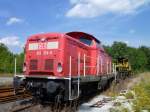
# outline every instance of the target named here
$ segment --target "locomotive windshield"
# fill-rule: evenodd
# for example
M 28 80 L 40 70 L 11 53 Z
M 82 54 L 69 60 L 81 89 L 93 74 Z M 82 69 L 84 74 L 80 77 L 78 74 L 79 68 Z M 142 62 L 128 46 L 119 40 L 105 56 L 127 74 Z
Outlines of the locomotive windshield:
M 80 37 L 80 39 L 79 40 L 83 43 L 90 46 L 92 44 L 92 40 L 85 37 Z

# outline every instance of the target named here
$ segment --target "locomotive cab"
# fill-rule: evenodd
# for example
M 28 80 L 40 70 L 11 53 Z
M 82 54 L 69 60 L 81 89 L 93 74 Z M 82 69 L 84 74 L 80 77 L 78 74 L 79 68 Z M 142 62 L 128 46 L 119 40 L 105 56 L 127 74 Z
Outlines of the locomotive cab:
M 61 79 L 65 78 L 63 74 L 63 59 L 64 55 L 63 48 L 64 43 L 62 38 L 63 34 L 52 33 L 48 34 L 40 34 L 34 35 L 28 38 L 28 39 L 25 46 L 25 56 L 23 68 L 23 77 L 24 78 L 20 79 L 20 76 L 16 76 L 14 80 L 14 85 L 16 89 L 18 87 L 16 86 L 22 85 L 28 90 L 31 92 L 34 97 L 43 98 L 45 97 L 43 96 L 49 96 L 45 98 L 49 98 L 50 97 L 54 99 L 55 99 L 55 94 L 57 94 L 64 89 L 64 83 Z
M 59 73 L 62 72 L 62 68 L 61 57 L 62 55 L 60 49 L 60 41 L 59 37 L 51 35 L 42 35 L 38 36 L 33 36 L 28 39 L 26 46 L 26 53 L 25 58 L 26 70 L 24 74 L 27 76 L 36 76 L 40 77 L 53 76 L 59 76 Z

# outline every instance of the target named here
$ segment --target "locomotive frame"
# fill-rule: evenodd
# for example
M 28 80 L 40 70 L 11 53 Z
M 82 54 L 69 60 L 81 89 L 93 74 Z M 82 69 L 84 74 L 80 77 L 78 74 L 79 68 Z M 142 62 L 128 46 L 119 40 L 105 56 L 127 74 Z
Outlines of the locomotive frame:
M 18 87 L 22 85 L 23 86 L 32 93 L 32 95 L 36 97 L 37 98 L 44 100 L 50 99 L 51 101 L 54 97 L 54 100 L 60 101 L 64 101 L 73 100 L 79 98 L 80 94 L 83 92 L 89 91 L 89 87 L 96 89 L 101 89 L 105 86 L 108 81 L 115 77 L 116 78 L 116 67 L 111 61 L 105 51 L 103 51 L 105 57 L 108 57 L 104 64 L 103 59 L 100 55 L 95 55 L 95 57 L 90 56 L 85 53 L 83 54 L 82 55 L 80 51 L 77 52 L 77 57 L 76 61 L 77 61 L 76 65 L 73 63 L 74 57 L 71 55 L 69 55 L 67 61 L 68 59 L 68 75 L 66 76 L 61 77 L 55 76 L 32 75 L 15 75 L 14 80 L 14 87 L 16 91 Z M 88 34 L 81 32 L 70 32 L 68 36 L 76 34 L 79 35 L 83 35 L 96 41 L 97 42 L 99 42 L 96 38 Z M 76 66 L 77 68 L 77 75 L 73 75 L 73 67 Z M 67 37 L 69 40 L 74 41 L 79 43 L 77 40 L 72 37 Z M 88 65 L 86 61 L 93 60 L 92 64 Z M 91 72 L 88 72 L 93 74 L 87 74 L 87 70 L 90 70 L 91 68 Z M 96 49 L 100 51 L 101 48 Z M 82 71 L 81 73 L 81 69 L 82 67 Z

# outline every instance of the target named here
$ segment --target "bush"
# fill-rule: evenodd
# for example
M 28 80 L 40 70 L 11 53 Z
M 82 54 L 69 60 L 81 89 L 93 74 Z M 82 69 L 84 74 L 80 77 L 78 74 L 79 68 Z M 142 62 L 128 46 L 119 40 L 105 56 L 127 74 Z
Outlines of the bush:
M 135 99 L 134 103 L 133 101 L 134 106 L 133 107 L 135 111 L 135 112 L 139 112 L 143 110 L 147 110 L 150 111 L 150 76 L 145 76 L 145 77 L 141 82 L 140 84 L 134 87 L 134 91 L 136 96 Z
M 128 99 L 133 99 L 134 97 L 133 93 L 131 92 L 129 92 L 125 94 L 125 97 Z

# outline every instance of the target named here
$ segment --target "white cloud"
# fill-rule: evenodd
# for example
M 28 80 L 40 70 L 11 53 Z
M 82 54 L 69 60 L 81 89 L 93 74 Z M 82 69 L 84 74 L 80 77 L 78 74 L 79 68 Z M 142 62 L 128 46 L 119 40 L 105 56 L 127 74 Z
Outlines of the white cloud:
M 118 14 L 130 14 L 134 12 L 141 7 L 146 4 L 150 2 L 149 0 L 70 0 L 70 2 L 73 6 L 66 14 L 67 17 L 74 17 L 89 18 L 98 16 L 109 13 Z
M 6 37 L 0 38 L 0 43 L 2 43 L 8 46 L 20 46 L 20 44 L 19 37 L 15 36 L 9 36 L 11 37 Z
M 125 40 L 127 41 L 124 41 L 128 46 L 129 42 L 130 41 Z
M 21 19 L 16 17 L 13 17 L 9 18 L 9 19 L 6 23 L 6 25 L 10 25 L 18 23 L 22 23 L 24 21 Z
M 23 45 L 25 45 L 21 43 L 19 39 L 19 37 L 15 36 L 10 36 L 6 37 L 0 38 L 0 43 L 2 43 L 6 45 L 12 52 L 17 53 L 23 50 Z

